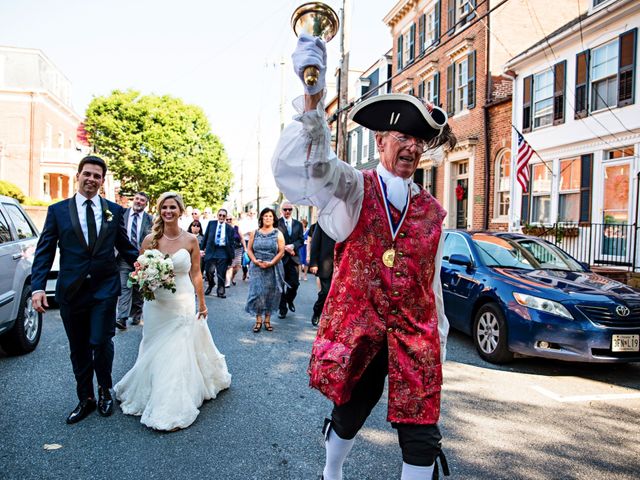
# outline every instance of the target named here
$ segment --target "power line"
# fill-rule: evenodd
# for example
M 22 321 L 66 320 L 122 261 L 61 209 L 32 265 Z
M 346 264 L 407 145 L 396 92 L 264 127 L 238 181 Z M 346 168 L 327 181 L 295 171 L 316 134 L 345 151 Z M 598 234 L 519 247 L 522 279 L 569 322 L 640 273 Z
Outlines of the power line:
M 470 28 L 489 15 L 510 0 L 502 0 L 501 2 L 488 10 L 488 11 L 472 21 L 463 23 L 463 19 L 466 20 L 467 15 L 462 18 L 455 24 L 454 28 L 468 23 L 470 26 L 457 32 L 431 49 L 427 56 L 426 54 L 421 58 L 419 58 L 407 67 L 412 67 L 424 62 L 430 58 L 432 54 L 439 50 L 446 45 L 454 40 L 463 33 L 467 33 L 467 29 Z M 346 105 L 333 113 L 332 118 L 337 118 L 340 113 L 350 110 L 356 103 L 367 98 L 377 91 L 383 88 L 393 80 L 402 74 L 407 72 L 405 67 L 390 77 L 384 82 L 355 99 L 351 101 Z M 475 7 L 477 8 L 488 2 L 488 0 L 484 0 Z

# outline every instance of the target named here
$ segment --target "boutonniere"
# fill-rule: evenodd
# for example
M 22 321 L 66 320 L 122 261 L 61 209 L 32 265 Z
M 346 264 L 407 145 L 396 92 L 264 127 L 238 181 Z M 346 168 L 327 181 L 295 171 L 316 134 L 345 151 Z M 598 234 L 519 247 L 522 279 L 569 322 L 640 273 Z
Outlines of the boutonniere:
M 111 222 L 113 218 L 113 215 L 111 211 L 107 209 L 104 213 L 105 213 L 106 220 L 107 222 Z

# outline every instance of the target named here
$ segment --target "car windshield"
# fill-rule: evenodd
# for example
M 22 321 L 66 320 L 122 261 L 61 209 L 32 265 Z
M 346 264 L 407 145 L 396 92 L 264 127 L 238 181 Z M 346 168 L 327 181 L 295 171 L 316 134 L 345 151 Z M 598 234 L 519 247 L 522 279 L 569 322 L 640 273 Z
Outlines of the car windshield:
M 540 240 L 528 238 L 518 239 L 512 239 L 486 234 L 473 234 L 472 239 L 483 261 L 487 266 L 496 267 L 516 268 L 529 270 L 546 269 L 568 271 L 585 271 L 580 264 L 558 248 Z

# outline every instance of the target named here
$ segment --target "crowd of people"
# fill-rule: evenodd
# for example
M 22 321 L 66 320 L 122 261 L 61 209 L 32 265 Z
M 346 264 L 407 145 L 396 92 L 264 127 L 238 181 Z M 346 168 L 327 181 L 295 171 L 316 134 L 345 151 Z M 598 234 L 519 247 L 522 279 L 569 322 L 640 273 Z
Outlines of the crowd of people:
M 340 160 L 330 148 L 331 137 L 322 103 L 326 68 L 326 49 L 323 40 L 302 34 L 293 56 L 294 69 L 304 84 L 304 96 L 295 102 L 299 115 L 284 129 L 272 161 L 274 179 L 289 199 L 279 204 L 280 216 L 270 207 L 235 221 L 225 209 L 200 211 L 186 207 L 179 193 L 165 192 L 158 200 L 154 218 L 145 213 L 149 198 L 143 191 L 136 194 L 128 210 L 99 196 L 108 167 L 97 155 L 83 158 L 77 170 L 78 191 L 73 197 L 50 206 L 32 266 L 33 308 L 42 313 L 48 305 L 44 289 L 56 252 L 60 249 L 60 269 L 55 296 L 67 336 L 79 403 L 67 418 L 67 424 L 77 423 L 95 410 L 104 417 L 113 414 L 112 388 L 124 413 L 142 417 L 140 421 L 151 428 L 170 431 L 188 427 L 196 419 L 200 405 L 231 385 L 225 358 L 216 348 L 206 322 L 208 312 L 206 298 L 216 288 L 217 298 L 224 299 L 241 269 L 249 285 L 245 311 L 256 319 L 252 332 L 273 331 L 272 314 L 282 319 L 296 310 L 297 290 L 309 271 L 319 277 L 320 290 L 311 321 L 319 328 L 311 351 L 308 372 L 311 385 L 334 403 L 323 430 L 326 450 L 323 480 L 341 480 L 343 465 L 365 421 L 381 397 L 388 377 L 388 420 L 397 432 L 402 456 L 401 480 L 428 480 L 438 477 L 438 460 L 448 475 L 438 426 L 442 375 L 448 329 L 438 274 L 443 245 L 442 224 L 446 214 L 435 198 L 411 179 L 424 152 L 436 148 L 453 148 L 456 142 L 444 111 L 407 94 L 381 94 L 358 103 L 349 114 L 353 121 L 373 131 L 381 163 L 373 170 L 361 171 Z M 126 329 L 129 316 L 134 324 L 144 321 L 142 341 L 135 364 L 114 388 L 111 375 L 115 328 Z M 142 269 L 149 253 L 171 263 L 172 273 L 161 280 L 171 283 L 151 295 L 124 280 Z M 293 218 L 294 203 L 319 207 L 318 223 L 310 227 Z M 304 83 L 304 68 L 315 65 L 320 72 L 316 85 Z M 98 400 L 94 392 L 94 374 L 98 384 Z

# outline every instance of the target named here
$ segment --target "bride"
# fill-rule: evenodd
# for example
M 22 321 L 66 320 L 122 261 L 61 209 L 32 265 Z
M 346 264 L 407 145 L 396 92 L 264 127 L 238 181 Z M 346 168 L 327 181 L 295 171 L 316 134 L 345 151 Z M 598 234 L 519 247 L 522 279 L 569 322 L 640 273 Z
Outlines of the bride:
M 143 336 L 136 362 L 132 368 L 114 388 L 122 410 L 126 414 L 141 416 L 141 422 L 152 429 L 171 431 L 187 427 L 195 421 L 204 400 L 215 398 L 218 392 L 230 386 L 231 376 L 228 372 L 224 356 L 216 348 L 206 322 L 207 315 L 200 264 L 200 252 L 197 237 L 180 229 L 177 222 L 185 209 L 180 194 L 167 192 L 160 196 L 157 205 L 157 213 L 152 232 L 143 241 L 141 250 L 156 249 L 171 256 L 174 265 L 176 292 L 161 288 L 155 291 L 155 301 L 144 301 L 143 312 L 144 321 Z M 195 307 L 194 290 L 198 301 L 198 312 Z

